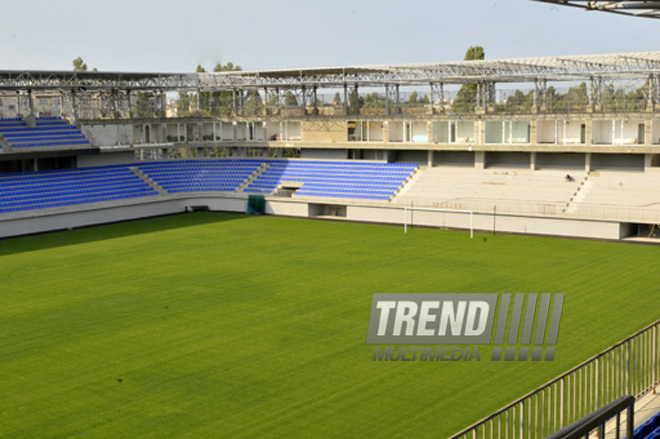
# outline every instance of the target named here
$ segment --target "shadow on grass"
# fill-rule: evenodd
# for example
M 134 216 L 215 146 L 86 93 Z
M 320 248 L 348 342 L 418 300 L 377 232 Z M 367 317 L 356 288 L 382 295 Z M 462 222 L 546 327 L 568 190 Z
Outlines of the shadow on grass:
M 195 213 L 185 213 L 133 220 L 101 225 L 97 225 L 69 230 L 48 232 L 32 235 L 0 239 L 0 256 L 79 244 L 156 232 L 235 220 L 248 219 L 250 215 L 238 213 L 201 212 Z

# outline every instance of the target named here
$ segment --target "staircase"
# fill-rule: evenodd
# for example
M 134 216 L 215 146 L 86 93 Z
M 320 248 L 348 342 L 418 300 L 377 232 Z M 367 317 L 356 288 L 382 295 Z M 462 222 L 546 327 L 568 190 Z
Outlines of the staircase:
M 235 191 L 237 193 L 243 193 L 245 189 L 263 173 L 270 165 L 269 163 L 262 163 L 244 182 L 243 181 Z
M 593 177 L 597 177 L 597 173 L 589 173 L 584 179 L 573 195 L 569 200 L 564 209 L 564 214 L 576 214 L 578 205 L 582 202 L 589 192 L 593 185 Z
M 402 200 L 410 189 L 419 178 L 422 174 L 423 169 L 424 170 L 428 168 L 425 166 L 419 166 L 413 171 L 412 175 L 408 177 L 408 178 L 394 194 L 390 199 L 390 202 Z
M 156 191 L 161 195 L 166 195 L 169 193 L 157 183 L 153 180 L 147 175 L 142 172 L 138 167 L 133 166 L 128 168 Z
M 13 148 L 12 147 L 9 143 L 4 137 L 4 136 L 0 134 L 0 149 L 4 150 L 6 152 L 12 152 Z

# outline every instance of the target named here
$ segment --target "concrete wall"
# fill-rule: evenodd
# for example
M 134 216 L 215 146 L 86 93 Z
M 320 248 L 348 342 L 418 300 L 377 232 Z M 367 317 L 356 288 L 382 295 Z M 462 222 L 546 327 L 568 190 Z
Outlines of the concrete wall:
M 122 152 L 87 155 L 79 155 L 77 158 L 78 167 L 104 166 L 105 165 L 124 164 L 135 163 L 135 152 L 133 151 L 123 152 Z
M 68 229 L 162 215 L 184 212 L 188 206 L 208 206 L 210 210 L 240 212 L 246 212 L 246 200 L 237 198 L 207 197 L 193 197 L 166 199 L 161 199 L 148 202 L 114 205 L 106 205 L 102 207 L 91 208 L 87 206 L 77 212 L 72 208 L 64 209 L 39 216 L 24 216 L 0 220 L 0 238 Z
M 474 214 L 473 220 L 475 229 L 492 233 L 493 229 L 498 233 L 509 233 L 532 234 L 605 239 L 618 239 L 627 236 L 627 229 L 618 222 L 614 222 L 560 218 L 511 215 L 498 215 L 494 218 L 492 214 Z M 470 215 L 466 213 L 454 213 L 415 211 L 408 213 L 409 226 L 412 217 L 412 224 L 419 226 L 441 227 L 463 229 L 469 229 Z M 348 205 L 347 210 L 347 219 L 357 221 L 399 224 L 403 229 L 404 214 L 403 210 L 384 207 L 356 206 Z
M 76 211 L 69 209 L 37 216 L 25 216 L 0 220 L 0 237 L 7 237 L 80 227 L 182 212 L 193 206 L 205 206 L 214 211 L 245 212 L 247 203 L 246 198 L 213 196 L 189 196 L 180 198 L 160 199 L 147 202 L 90 208 L 86 206 L 84 210 Z M 629 235 L 633 229 L 631 225 L 608 221 L 587 220 L 505 214 L 495 216 L 483 213 L 473 215 L 474 228 L 481 231 L 503 233 L 513 233 L 595 238 L 616 240 Z M 336 204 L 337 208 L 350 220 L 365 222 L 387 223 L 399 225 L 403 228 L 404 214 L 402 207 Z M 414 226 L 425 226 L 445 228 L 470 229 L 470 215 L 465 213 L 430 212 L 416 211 L 408 214 L 408 222 Z M 319 215 L 318 204 L 291 199 L 281 200 L 266 198 L 266 214 L 307 218 Z M 328 203 L 323 205 L 332 207 L 333 203 Z
M 133 136 L 133 124 L 110 124 L 108 125 L 85 125 L 82 127 L 82 131 L 91 142 L 94 147 L 121 145 L 128 145 L 134 143 Z
M 302 149 L 302 158 L 315 159 L 323 159 L 344 160 L 348 158 L 348 150 L 344 149 Z
M 301 126 L 302 132 L 301 136 L 303 142 L 325 143 L 332 142 L 347 142 L 347 129 L 345 121 L 329 120 L 323 120 L 321 121 L 303 121 Z
M 536 169 L 585 169 L 585 154 L 575 153 L 573 154 L 569 153 L 536 153 Z

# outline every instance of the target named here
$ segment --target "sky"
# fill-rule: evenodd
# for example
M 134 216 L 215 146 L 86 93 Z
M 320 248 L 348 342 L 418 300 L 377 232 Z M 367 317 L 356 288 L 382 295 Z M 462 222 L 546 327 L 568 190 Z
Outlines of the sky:
M 526 0 L 182 0 L 27 0 L 5 2 L 0 19 L 0 51 L 3 55 L 0 70 L 71 70 L 73 58 L 82 57 L 89 67 L 104 71 L 151 72 L 193 72 L 199 63 L 210 71 L 217 62 L 239 64 L 245 70 L 459 61 L 469 46 L 483 45 L 487 59 L 648 51 L 660 50 L 660 20 L 630 17 L 557 6 Z

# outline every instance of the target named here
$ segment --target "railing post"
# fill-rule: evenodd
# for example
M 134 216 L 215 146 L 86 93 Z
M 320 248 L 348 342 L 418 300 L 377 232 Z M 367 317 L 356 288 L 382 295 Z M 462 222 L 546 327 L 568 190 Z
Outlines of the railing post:
M 600 401 L 599 396 L 600 398 L 599 384 L 600 386 L 599 377 L 599 361 L 600 357 L 597 357 L 595 361 L 595 395 L 596 409 L 600 407 Z
M 629 339 L 626 343 L 626 367 L 625 371 L 626 379 L 626 393 L 630 395 L 630 341 Z
M 521 401 L 520 406 L 520 438 L 523 439 L 524 439 L 524 401 Z
M 563 377 L 560 382 L 560 412 L 559 410 L 560 418 L 560 422 L 559 429 L 563 428 L 564 426 L 564 384 L 565 380 Z
M 626 438 L 633 438 L 634 431 L 633 419 L 634 421 L 634 403 L 628 407 L 627 412 L 626 433 Z
M 658 360 L 658 356 L 660 348 L 660 337 L 658 337 L 658 325 L 653 326 L 653 334 L 655 337 L 655 343 L 653 343 L 653 394 L 656 394 L 655 388 L 660 380 L 660 378 L 658 375 Z

